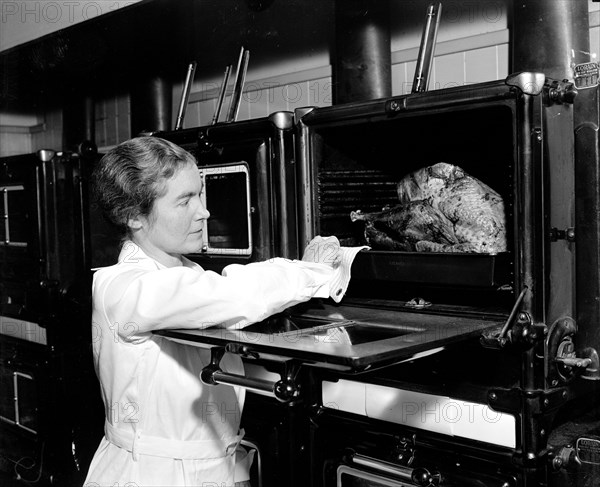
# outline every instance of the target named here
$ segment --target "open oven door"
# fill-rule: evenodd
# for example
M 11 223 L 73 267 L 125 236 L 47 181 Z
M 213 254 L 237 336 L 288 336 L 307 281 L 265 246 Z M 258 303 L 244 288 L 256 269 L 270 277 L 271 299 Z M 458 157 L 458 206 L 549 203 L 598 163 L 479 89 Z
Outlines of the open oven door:
M 459 316 L 440 313 L 434 308 L 430 312 L 405 306 L 374 309 L 358 305 L 339 306 L 319 300 L 313 300 L 306 304 L 300 305 L 240 330 L 213 328 L 198 330 L 161 330 L 156 333 L 169 339 L 189 345 L 211 349 L 211 364 L 205 368 L 202 379 L 209 384 L 221 383 L 269 393 L 285 403 L 297 396 L 294 378 L 301 366 L 315 367 L 353 374 L 374 370 L 438 351 L 449 345 L 499 331 L 504 324 L 500 317 Z M 227 374 L 220 370 L 219 362 L 225 352 L 237 354 L 247 361 L 272 361 L 286 364 L 279 382 Z

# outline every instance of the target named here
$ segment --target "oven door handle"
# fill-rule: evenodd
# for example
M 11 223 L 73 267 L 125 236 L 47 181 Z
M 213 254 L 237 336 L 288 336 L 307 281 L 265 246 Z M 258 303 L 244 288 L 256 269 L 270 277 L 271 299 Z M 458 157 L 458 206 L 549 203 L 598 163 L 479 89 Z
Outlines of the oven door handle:
M 284 363 L 285 369 L 279 381 L 272 381 L 248 377 L 242 375 L 223 372 L 220 367 L 220 362 L 225 352 L 235 353 L 244 356 L 245 352 L 232 344 L 229 344 L 224 347 L 215 347 L 211 348 L 211 363 L 202 369 L 200 376 L 201 381 L 205 384 L 210 385 L 215 385 L 220 384 L 241 387 L 250 391 L 265 393 L 284 403 L 288 403 L 299 398 L 300 392 L 300 388 L 295 379 L 299 370 L 300 364 L 290 360 Z
M 441 475 L 436 471 L 431 472 L 427 469 L 423 468 L 412 468 L 406 467 L 356 453 L 352 453 L 349 457 L 352 462 L 358 465 L 370 468 L 379 472 L 392 475 L 402 480 L 411 482 L 415 485 L 422 487 L 436 487 L 440 485 Z

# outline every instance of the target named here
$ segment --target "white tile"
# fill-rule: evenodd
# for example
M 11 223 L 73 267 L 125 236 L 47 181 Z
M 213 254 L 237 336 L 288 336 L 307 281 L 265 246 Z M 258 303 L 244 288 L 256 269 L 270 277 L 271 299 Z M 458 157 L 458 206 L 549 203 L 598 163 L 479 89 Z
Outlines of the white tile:
M 497 79 L 505 79 L 509 74 L 510 69 L 509 62 L 509 44 L 502 44 L 497 46 Z
M 332 106 L 332 82 L 331 78 L 327 77 L 308 81 L 309 106 L 315 106 L 319 107 L 324 106 Z
M 464 85 L 465 81 L 464 60 L 464 52 L 436 57 L 434 61 L 436 68 L 435 75 L 430 85 L 430 89 L 444 89 Z
M 308 82 L 299 82 L 286 85 L 286 90 L 287 110 L 293 111 L 297 108 L 305 107 L 310 105 L 310 99 L 309 86 Z
M 199 101 L 194 103 L 188 103 L 183 123 L 183 128 L 189 128 L 198 127 L 200 124 L 200 105 Z M 175 116 L 174 125 L 176 124 L 177 113 Z
M 495 46 L 468 51 L 465 54 L 465 82 L 468 84 L 488 81 L 497 79 L 497 54 Z

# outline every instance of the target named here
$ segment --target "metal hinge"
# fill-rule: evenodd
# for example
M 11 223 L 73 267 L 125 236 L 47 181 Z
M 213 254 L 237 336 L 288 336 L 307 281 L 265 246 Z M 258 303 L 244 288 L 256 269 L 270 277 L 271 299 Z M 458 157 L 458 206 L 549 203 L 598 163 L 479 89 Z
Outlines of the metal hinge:
M 550 241 L 554 242 L 560 240 L 566 240 L 570 242 L 575 242 L 575 230 L 572 226 L 564 230 L 560 230 L 553 227 L 549 232 Z

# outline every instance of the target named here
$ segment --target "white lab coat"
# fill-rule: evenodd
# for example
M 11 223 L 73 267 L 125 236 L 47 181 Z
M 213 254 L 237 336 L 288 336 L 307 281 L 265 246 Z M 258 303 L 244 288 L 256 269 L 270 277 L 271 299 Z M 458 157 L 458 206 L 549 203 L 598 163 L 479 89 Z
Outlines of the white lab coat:
M 237 328 L 261 320 L 294 304 L 316 297 L 328 297 L 333 272 L 331 267 L 321 264 L 274 259 L 267 262 L 227 266 L 222 275 L 209 271 L 186 259 L 182 267 L 166 268 L 146 255 L 134 244 L 127 242 L 121 251 L 118 264 L 97 270 L 93 283 L 93 354 L 106 412 L 105 434 L 93 458 L 84 487 L 116 487 L 181 486 L 228 487 L 245 478 L 234 478 L 237 445 L 241 439 L 239 428 L 244 392 L 225 385 L 206 386 L 198 379 L 202 368 L 210 362 L 209 350 L 183 345 L 153 334 L 153 330 L 172 328 L 203 328 L 215 325 Z M 240 357 L 226 354 L 220 365 L 226 372 L 243 373 Z

